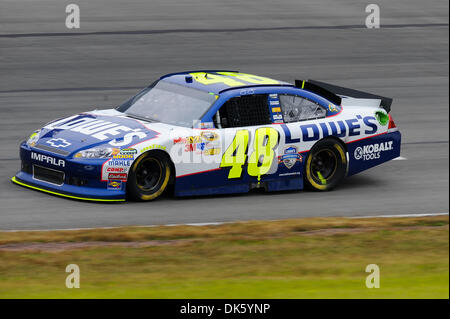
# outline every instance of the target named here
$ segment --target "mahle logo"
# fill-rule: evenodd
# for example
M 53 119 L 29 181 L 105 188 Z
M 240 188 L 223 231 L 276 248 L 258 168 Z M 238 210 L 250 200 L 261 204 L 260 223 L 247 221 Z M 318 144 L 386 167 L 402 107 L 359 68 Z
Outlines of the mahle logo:
M 354 152 L 354 158 L 357 160 L 363 159 L 364 160 L 371 160 L 380 158 L 381 152 L 393 150 L 393 141 L 389 141 L 380 143 L 374 144 L 372 144 L 361 147 L 357 147 Z

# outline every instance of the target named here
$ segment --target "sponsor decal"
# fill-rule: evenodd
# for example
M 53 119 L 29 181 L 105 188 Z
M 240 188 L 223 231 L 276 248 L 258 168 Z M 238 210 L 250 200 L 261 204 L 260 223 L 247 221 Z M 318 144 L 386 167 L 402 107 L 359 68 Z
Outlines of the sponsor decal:
M 57 159 L 57 158 L 33 152 L 31 154 L 31 159 L 34 160 L 45 163 L 60 167 L 65 167 L 65 161 L 61 159 Z
M 214 128 L 214 123 L 212 122 L 202 122 L 201 124 L 200 122 L 200 127 L 203 128 Z
M 269 94 L 269 97 L 272 98 L 278 98 L 278 94 Z
M 180 137 L 176 138 L 173 140 L 174 144 L 184 143 L 187 144 L 191 144 L 198 143 L 202 142 L 202 137 L 200 136 L 190 136 L 186 137 Z
M 329 111 L 332 112 L 336 112 L 338 111 L 335 105 L 331 104 L 329 104 L 328 107 Z
M 166 150 L 166 147 L 161 145 L 153 144 L 152 145 L 144 147 L 140 152 L 143 153 L 149 150 L 156 149 Z
M 134 155 L 132 154 L 119 154 L 121 153 L 118 154 L 113 156 L 112 158 L 115 159 L 123 159 L 132 160 L 134 159 Z
M 393 150 L 393 141 L 389 141 L 385 142 L 366 145 L 361 147 L 357 147 L 354 152 L 354 158 L 357 160 L 371 160 L 380 158 L 381 152 Z
M 186 144 L 185 147 L 185 152 L 203 151 L 205 149 L 206 145 L 206 143 L 202 142 L 203 143 L 191 144 Z
M 125 149 L 121 149 L 119 153 L 120 154 L 127 155 L 131 155 L 129 154 L 133 155 L 137 154 L 137 150 L 133 148 L 123 148 Z
M 112 140 L 109 144 L 113 146 L 122 146 L 130 144 L 134 138 L 142 139 L 146 137 L 147 133 L 141 130 L 141 128 L 133 129 L 127 126 L 116 123 L 87 116 L 82 116 L 77 115 L 56 121 L 45 126 L 46 129 L 54 129 L 67 130 L 89 136 L 98 140 L 103 141 L 124 133 L 127 132 L 123 137 Z
M 173 141 L 174 144 L 184 143 L 185 141 L 186 140 L 181 137 L 176 137 L 178 138 L 174 138 Z
M 105 170 L 108 172 L 124 172 L 125 170 L 125 168 L 121 167 L 109 167 Z
M 196 152 L 197 154 L 214 155 L 220 153 L 220 148 L 215 147 L 214 142 L 218 140 L 219 136 L 217 133 L 209 131 L 205 131 L 200 133 L 198 136 L 194 136 L 180 137 L 173 139 L 174 144 L 185 144 L 184 152 Z
M 53 138 L 45 142 L 53 147 L 58 148 L 63 148 L 67 147 L 71 145 L 68 141 L 62 138 Z
M 189 136 L 186 143 L 192 144 L 195 143 L 200 143 L 202 140 L 201 136 Z
M 111 180 L 122 180 L 126 181 L 126 176 L 133 162 L 134 158 L 134 154 L 118 154 L 104 163 L 102 167 L 102 176 L 101 181 Z M 116 178 L 110 175 L 114 173 L 120 174 Z
M 274 114 L 273 117 L 274 120 L 282 120 L 283 118 L 284 117 L 280 114 Z
M 279 101 L 270 101 L 270 105 L 272 106 L 275 105 L 279 105 Z
M 204 131 L 206 132 L 201 132 L 201 134 L 200 135 L 203 140 L 209 142 L 215 141 L 219 139 L 219 135 L 217 133 L 209 131 Z
M 241 89 L 240 91 L 240 95 L 250 95 L 254 94 L 254 89 L 250 89 L 252 88 L 248 89 Z
M 109 173 L 108 175 L 108 179 L 111 180 L 119 180 L 126 181 L 127 179 L 127 173 Z
M 208 148 L 203 151 L 203 154 L 206 155 L 216 155 L 220 154 L 221 150 L 222 149 L 218 148 L 212 147 L 213 148 Z
M 122 186 L 122 181 L 120 180 L 108 180 L 107 187 L 108 190 L 121 190 Z
M 279 107 L 273 107 L 272 109 L 272 113 L 277 113 L 281 112 L 281 108 Z
M 381 111 L 377 111 L 376 113 L 375 111 L 375 116 L 380 124 L 383 126 L 387 125 L 389 122 L 389 115 Z
M 110 159 L 112 160 L 108 160 L 106 164 L 109 166 L 124 167 L 130 167 L 132 161 L 126 160 L 122 160 Z
M 294 166 L 296 162 L 300 162 L 302 161 L 302 157 L 299 153 L 298 155 L 297 147 L 293 146 L 289 146 L 284 149 L 284 155 L 280 156 L 279 163 L 283 163 L 288 169 L 290 169 Z
M 334 136 L 339 137 L 354 136 L 358 136 L 362 134 L 369 135 L 377 133 L 378 129 L 377 120 L 374 116 L 367 116 L 363 117 L 357 114 L 356 117 L 344 120 L 314 123 L 299 125 L 301 134 L 294 137 L 291 135 L 298 130 L 292 130 L 285 124 L 280 124 L 285 134 L 285 144 L 293 144 L 301 142 L 305 142 L 318 141 L 321 137 Z

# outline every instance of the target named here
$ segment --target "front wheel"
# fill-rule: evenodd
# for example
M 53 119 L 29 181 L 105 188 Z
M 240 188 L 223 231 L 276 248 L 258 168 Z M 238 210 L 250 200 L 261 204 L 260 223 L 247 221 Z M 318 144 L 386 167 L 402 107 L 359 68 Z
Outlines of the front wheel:
M 127 183 L 127 193 L 130 199 L 141 201 L 149 201 L 158 198 L 164 191 L 166 189 L 170 179 L 171 173 L 170 164 L 167 158 L 157 153 L 148 153 L 150 154 L 140 156 L 134 163 L 130 171 Z
M 345 176 L 347 167 L 347 160 L 344 148 L 338 141 L 331 139 L 325 139 L 315 144 L 308 155 L 305 167 L 305 179 L 306 185 L 315 190 L 322 191 L 327 191 L 332 189 L 338 185 Z

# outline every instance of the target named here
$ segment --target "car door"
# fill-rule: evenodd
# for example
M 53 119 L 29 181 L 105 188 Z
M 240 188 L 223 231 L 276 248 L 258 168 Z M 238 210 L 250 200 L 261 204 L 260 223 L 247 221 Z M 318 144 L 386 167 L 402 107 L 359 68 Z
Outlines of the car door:
M 222 142 L 222 146 L 221 159 L 219 167 L 225 172 L 224 183 L 228 185 L 240 185 L 243 187 L 258 187 L 264 182 L 271 179 L 277 171 L 278 161 L 277 156 L 280 137 L 280 132 L 274 127 L 273 120 L 273 116 L 270 106 L 270 94 L 263 93 L 261 94 L 249 94 L 233 96 L 229 99 L 221 106 L 216 115 L 216 126 L 218 126 Z

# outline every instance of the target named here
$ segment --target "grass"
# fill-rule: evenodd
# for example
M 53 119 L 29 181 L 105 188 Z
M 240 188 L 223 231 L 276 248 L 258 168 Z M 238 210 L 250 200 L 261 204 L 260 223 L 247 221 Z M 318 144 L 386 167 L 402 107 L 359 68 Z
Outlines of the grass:
M 449 298 L 449 246 L 448 215 L 439 217 L 350 219 L 342 218 L 314 218 L 277 221 L 259 221 L 211 226 L 129 227 L 109 229 L 37 232 L 0 232 L 0 298 Z M 73 263 L 81 268 L 81 289 L 65 288 L 66 265 Z M 380 268 L 380 289 L 368 289 L 365 285 L 366 275 L 365 269 L 368 264 L 377 264 Z

